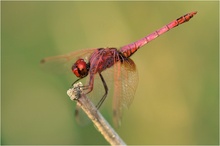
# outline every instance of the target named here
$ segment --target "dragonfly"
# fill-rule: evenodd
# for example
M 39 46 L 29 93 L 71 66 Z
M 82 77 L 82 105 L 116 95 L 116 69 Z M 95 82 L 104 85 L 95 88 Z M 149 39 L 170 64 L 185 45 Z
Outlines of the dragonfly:
M 184 23 L 189 21 L 198 12 L 194 11 L 186 14 L 172 21 L 171 22 L 150 34 L 130 44 L 122 46 L 118 49 L 114 47 L 96 48 L 82 50 L 63 55 L 48 57 L 41 60 L 41 64 L 59 63 L 64 64 L 68 67 L 69 71 L 73 73 L 78 78 L 72 85 L 84 78 L 88 76 L 88 83 L 82 87 L 84 91 L 85 89 L 85 93 L 88 94 L 93 91 L 94 84 L 96 77 L 94 76 L 98 75 L 101 80 L 104 89 L 104 93 L 100 99 L 96 106 L 98 110 L 108 95 L 109 89 L 105 79 L 102 74 L 105 70 L 111 69 L 114 65 L 113 73 L 114 83 L 113 102 L 112 106 L 113 110 L 113 119 L 114 125 L 120 125 L 120 121 L 122 117 L 123 109 L 129 107 L 133 100 L 138 83 L 138 76 L 136 66 L 134 62 L 130 57 L 140 48 L 158 37 L 168 31 Z

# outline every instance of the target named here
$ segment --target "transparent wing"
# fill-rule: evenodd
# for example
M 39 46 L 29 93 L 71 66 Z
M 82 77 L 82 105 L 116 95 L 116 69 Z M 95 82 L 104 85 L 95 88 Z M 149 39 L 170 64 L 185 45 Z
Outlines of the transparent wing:
M 138 75 L 135 64 L 130 58 L 125 58 L 123 62 L 119 62 L 115 64 L 114 79 L 115 82 L 114 87 L 113 107 L 113 120 L 114 124 L 116 127 L 120 126 L 121 122 L 122 114 L 123 116 L 123 111 L 124 109 L 128 109 L 134 98 L 134 96 L 138 83 Z
M 73 64 L 74 64 L 77 59 L 81 58 L 87 60 L 88 60 L 91 54 L 96 48 L 91 48 L 93 49 L 88 49 L 75 51 L 64 55 L 61 55 L 49 57 L 42 59 L 40 63 L 42 69 L 45 70 L 49 71 L 53 73 L 63 74 L 63 73 L 67 74 L 71 74 L 72 76 L 71 68 Z
M 91 123 L 91 121 L 82 109 L 77 105 L 76 106 L 75 111 L 75 115 L 74 116 L 77 123 L 78 124 L 81 126 L 85 126 Z

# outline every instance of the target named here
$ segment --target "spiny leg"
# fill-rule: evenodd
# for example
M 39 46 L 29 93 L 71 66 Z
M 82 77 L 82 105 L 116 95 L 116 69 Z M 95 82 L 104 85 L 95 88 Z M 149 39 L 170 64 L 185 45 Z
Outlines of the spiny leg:
M 102 81 L 105 91 L 105 93 L 101 99 L 96 106 L 96 107 L 98 110 L 106 98 L 108 93 L 108 88 L 106 83 L 102 75 L 101 74 L 100 72 L 99 75 Z
M 84 86 L 79 86 L 84 90 L 89 90 L 84 94 L 87 94 L 91 92 L 93 88 L 93 85 L 82 85 Z M 83 78 L 80 78 L 78 79 L 74 82 L 73 82 L 71 86 L 72 86 L 73 88 L 74 84 L 77 84 L 75 83 L 82 79 Z
M 102 75 L 101 74 L 100 72 L 99 75 L 102 81 L 105 91 L 105 92 L 101 99 L 96 106 L 96 107 L 98 110 L 106 98 L 108 93 L 108 88 L 106 83 Z M 89 85 L 91 84 L 83 86 L 80 87 L 84 90 L 89 90 L 84 94 L 86 94 L 90 93 L 93 89 L 93 84 Z M 72 86 L 81 79 L 82 78 L 78 79 L 72 84 Z M 94 78 L 92 77 L 90 80 L 92 84 L 94 82 L 92 82 Z
M 79 81 L 80 80 L 82 79 L 80 78 L 78 79 L 77 80 L 73 82 L 71 86 L 73 87 L 75 83 Z

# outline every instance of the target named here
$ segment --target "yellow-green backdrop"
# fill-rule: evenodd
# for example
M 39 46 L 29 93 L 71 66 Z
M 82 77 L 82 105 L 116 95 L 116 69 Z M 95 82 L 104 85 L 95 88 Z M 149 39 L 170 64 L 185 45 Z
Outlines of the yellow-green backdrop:
M 98 47 L 119 47 L 141 38 L 173 20 L 191 11 L 198 11 L 197 15 L 190 21 L 170 31 L 137 51 L 132 58 L 135 62 L 139 73 L 139 81 L 134 100 L 130 108 L 125 112 L 122 122 L 122 126 L 116 130 L 127 144 L 161 145 L 168 144 L 203 145 L 218 144 L 219 132 L 218 66 L 219 28 L 219 1 L 211 2 L 207 1 L 199 2 L 176 2 L 172 1 L 160 2 L 142 1 L 114 2 L 38 2 L 1 2 L 1 133 L 1 143 L 14 145 L 35 144 L 61 144 L 108 144 L 92 124 L 85 126 L 79 126 L 76 122 L 74 116 L 75 103 L 70 101 L 65 92 L 76 78 L 67 79 L 64 75 L 56 75 L 43 71 L 39 66 L 40 61 L 43 57 L 63 54 L 82 49 Z M 111 108 L 102 112 L 111 124 Z M 111 104 L 108 99 L 103 106 Z

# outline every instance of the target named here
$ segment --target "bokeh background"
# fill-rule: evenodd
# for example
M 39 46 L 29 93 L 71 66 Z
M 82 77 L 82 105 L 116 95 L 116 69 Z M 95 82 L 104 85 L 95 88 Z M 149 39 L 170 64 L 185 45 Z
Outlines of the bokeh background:
M 43 144 L 47 145 L 60 144 L 108 144 L 92 124 L 85 126 L 80 126 L 76 123 L 74 115 L 75 102 L 72 102 L 66 94 L 67 90 L 76 77 L 68 78 L 63 75 L 52 74 L 44 71 L 39 67 L 40 60 L 45 57 L 62 54 L 82 49 L 98 47 L 119 47 L 137 40 L 175 19 L 191 11 L 198 11 L 197 15 L 190 21 L 172 30 L 140 49 L 132 58 L 135 62 L 139 73 L 139 81 L 134 100 L 130 108 L 124 114 L 121 127 L 115 130 L 127 144 L 160 145 L 183 144 L 190 145 L 217 145 L 219 141 L 219 100 L 218 83 L 219 11 L 219 2 L 168 2 L 155 2 L 144 1 L 140 2 L 1 2 L 1 104 L 1 144 Z M 102 113 L 112 125 L 111 109 L 103 107 Z M 103 105 L 108 107 L 111 103 L 107 100 Z

